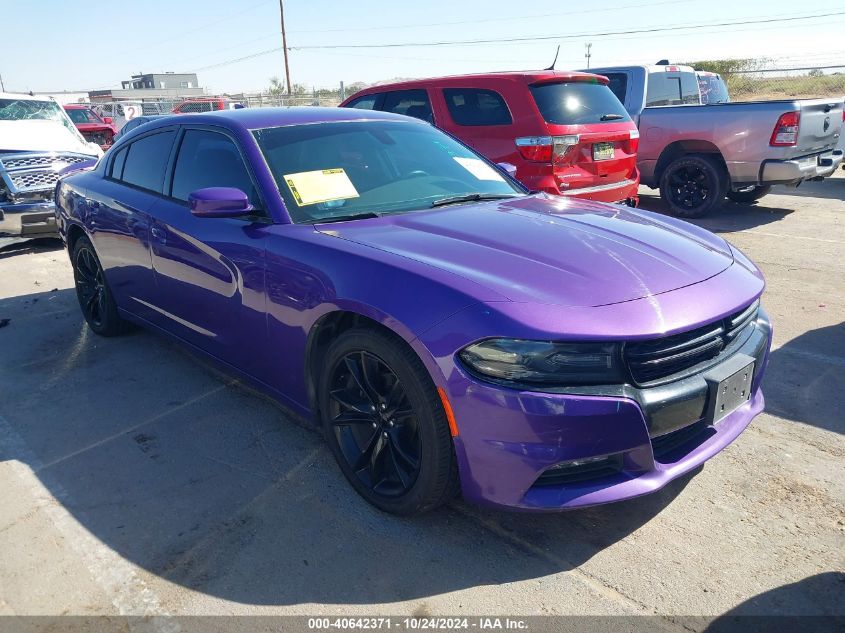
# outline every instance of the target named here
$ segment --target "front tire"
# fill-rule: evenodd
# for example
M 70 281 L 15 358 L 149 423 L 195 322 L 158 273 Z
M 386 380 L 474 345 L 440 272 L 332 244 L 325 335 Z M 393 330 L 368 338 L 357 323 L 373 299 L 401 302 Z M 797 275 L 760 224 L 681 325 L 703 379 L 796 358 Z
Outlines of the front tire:
M 660 191 L 662 199 L 667 203 L 673 215 L 684 218 L 699 218 L 719 207 L 724 199 L 729 185 L 729 179 L 724 169 L 716 160 L 706 156 L 689 155 L 675 159 L 664 170 L 660 179 Z
M 772 187 L 771 185 L 767 186 L 755 186 L 745 189 L 737 191 L 730 191 L 727 193 L 727 197 L 734 202 L 742 204 L 750 204 L 758 200 L 766 195 L 771 191 Z
M 84 317 L 92 331 L 99 335 L 108 337 L 120 335 L 130 329 L 130 325 L 119 316 L 117 305 L 105 279 L 102 267 L 91 242 L 86 236 L 80 236 L 74 244 L 71 258 L 78 301 Z
M 450 432 L 443 407 L 432 381 L 416 354 L 402 342 L 387 334 L 374 329 L 362 328 L 347 331 L 331 344 L 322 362 L 318 393 L 323 430 L 328 443 L 344 475 L 359 494 L 382 511 L 405 516 L 419 515 L 443 504 L 455 492 L 457 485 L 457 467 Z

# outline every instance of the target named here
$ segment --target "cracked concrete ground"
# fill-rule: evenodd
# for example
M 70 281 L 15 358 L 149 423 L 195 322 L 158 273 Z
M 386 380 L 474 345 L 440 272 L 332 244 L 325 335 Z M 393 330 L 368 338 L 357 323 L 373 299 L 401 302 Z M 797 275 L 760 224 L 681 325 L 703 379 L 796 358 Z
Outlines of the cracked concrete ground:
M 660 614 L 667 629 L 683 629 L 672 616 L 737 614 L 845 614 L 845 412 L 845 178 L 778 190 L 754 206 L 726 205 L 723 211 L 698 223 L 731 239 L 763 268 L 769 283 L 764 302 L 775 324 L 775 346 L 765 385 L 768 408 L 735 443 L 692 475 L 651 496 L 610 506 L 544 516 L 490 512 L 458 502 L 417 520 L 399 519 L 376 512 L 350 489 L 317 435 L 288 418 L 278 406 L 215 371 L 171 343 L 141 330 L 121 339 L 100 339 L 87 332 L 77 307 L 66 253 L 43 243 L 0 252 L 0 318 L 10 319 L 0 338 L 0 614 Z M 661 210 L 653 193 L 643 189 L 643 207 Z

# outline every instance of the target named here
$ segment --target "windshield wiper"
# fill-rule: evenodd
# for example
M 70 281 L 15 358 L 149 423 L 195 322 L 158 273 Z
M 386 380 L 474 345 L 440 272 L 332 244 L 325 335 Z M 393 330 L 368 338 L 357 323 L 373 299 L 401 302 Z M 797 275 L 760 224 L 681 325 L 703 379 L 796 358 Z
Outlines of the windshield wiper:
M 625 117 L 624 116 L 620 114 L 611 113 L 609 114 L 605 114 L 600 117 L 600 121 L 607 121 L 624 119 Z
M 445 197 L 434 201 L 430 204 L 432 208 L 465 202 L 470 202 L 488 200 L 504 199 L 509 198 L 520 197 L 520 194 L 495 194 L 474 193 L 468 194 Z
M 381 217 L 377 214 L 372 212 L 364 212 L 359 214 L 352 214 L 340 216 L 331 216 L 324 218 L 314 219 L 308 222 L 310 224 L 317 224 L 339 222 L 351 220 L 376 218 Z

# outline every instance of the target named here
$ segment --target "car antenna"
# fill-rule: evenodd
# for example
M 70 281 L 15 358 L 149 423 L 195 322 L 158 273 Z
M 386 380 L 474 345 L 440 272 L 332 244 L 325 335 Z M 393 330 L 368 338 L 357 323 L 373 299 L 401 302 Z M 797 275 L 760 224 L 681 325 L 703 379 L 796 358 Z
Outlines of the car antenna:
M 554 70 L 555 68 L 556 62 L 558 58 L 560 46 L 558 44 L 555 56 L 553 62 L 550 67 L 549 67 L 544 70 Z

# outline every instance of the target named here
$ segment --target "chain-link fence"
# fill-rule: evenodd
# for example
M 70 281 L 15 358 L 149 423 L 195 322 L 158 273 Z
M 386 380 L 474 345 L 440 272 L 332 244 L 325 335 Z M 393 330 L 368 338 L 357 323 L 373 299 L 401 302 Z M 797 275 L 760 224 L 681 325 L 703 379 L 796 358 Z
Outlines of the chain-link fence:
M 731 101 L 771 100 L 782 99 L 832 97 L 845 99 L 845 65 L 834 67 L 808 67 L 802 68 L 743 71 L 721 74 L 727 85 Z

